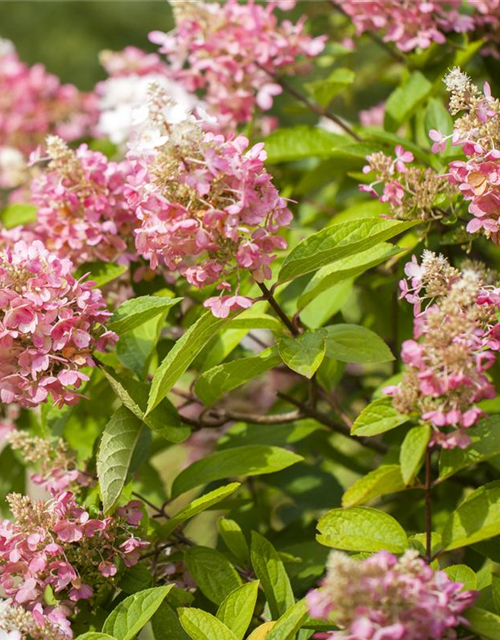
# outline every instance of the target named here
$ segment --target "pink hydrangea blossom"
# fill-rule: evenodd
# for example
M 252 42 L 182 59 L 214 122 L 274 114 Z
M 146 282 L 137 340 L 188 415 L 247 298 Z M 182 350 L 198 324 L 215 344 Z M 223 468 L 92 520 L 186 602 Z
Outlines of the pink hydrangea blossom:
M 60 259 L 46 249 L 40 241 L 29 243 L 21 241 L 0 251 L 0 396 L 3 403 L 16 403 L 24 407 L 36 407 L 50 395 L 58 405 L 72 404 L 78 401 L 79 394 L 75 391 L 89 378 L 82 368 L 95 366 L 91 354 L 92 349 L 103 350 L 117 341 L 116 335 L 106 330 L 104 324 L 110 315 L 100 291 L 93 288 L 93 283 L 75 279 L 71 274 L 72 264 L 68 259 Z
M 421 640 L 455 638 L 452 630 L 460 625 L 468 625 L 467 621 L 462 614 L 479 596 L 478 592 L 465 590 L 463 584 L 451 580 L 446 573 L 434 570 L 421 559 L 416 551 L 407 551 L 400 559 L 384 550 L 364 560 L 356 560 L 341 552 L 332 552 L 328 560 L 327 574 L 318 590 L 312 591 L 306 596 L 310 615 L 314 618 L 334 623 L 342 629 L 323 636 L 330 640 Z
M 273 76 L 278 73 L 294 73 L 308 69 L 300 62 L 318 56 L 325 46 L 325 37 L 311 38 L 304 31 L 305 16 L 295 25 L 289 20 L 278 21 L 275 9 L 285 7 L 282 2 L 269 1 L 261 5 L 252 0 L 244 4 L 236 0 L 228 0 L 223 3 L 178 3 L 174 8 L 177 20 L 177 27 L 170 33 L 152 32 L 150 38 L 168 58 L 174 79 L 181 81 L 189 91 L 203 90 L 206 102 L 213 107 L 214 112 L 221 121 L 233 125 L 250 121 L 257 106 L 265 112 L 272 107 L 274 96 L 281 94 L 282 89 Z M 286 8 L 290 8 L 291 3 L 286 3 Z

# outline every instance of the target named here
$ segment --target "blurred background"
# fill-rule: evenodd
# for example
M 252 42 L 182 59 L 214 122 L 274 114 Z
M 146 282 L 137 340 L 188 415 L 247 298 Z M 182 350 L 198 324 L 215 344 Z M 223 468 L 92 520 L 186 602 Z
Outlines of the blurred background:
M 172 12 L 167 0 L 107 0 L 0 0 L 0 36 L 13 41 L 22 59 L 31 64 L 42 62 L 52 72 L 56 74 L 65 82 L 72 82 L 85 91 L 92 89 L 96 81 L 106 77 L 98 62 L 98 54 L 103 49 L 119 50 L 128 45 L 135 45 L 145 50 L 154 51 L 158 48 L 147 41 L 148 32 L 155 29 L 165 31 L 173 27 Z

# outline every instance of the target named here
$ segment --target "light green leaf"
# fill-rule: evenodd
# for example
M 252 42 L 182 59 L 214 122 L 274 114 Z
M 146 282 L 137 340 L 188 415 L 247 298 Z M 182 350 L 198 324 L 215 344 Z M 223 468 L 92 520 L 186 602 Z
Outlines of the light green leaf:
M 163 361 L 154 376 L 148 402 L 147 413 L 151 412 L 162 400 L 188 368 L 195 358 L 228 320 L 214 317 L 211 312 L 207 312 L 194 324 L 184 334 L 175 344 Z
M 342 502 L 342 507 L 351 507 L 366 503 L 374 498 L 404 490 L 405 486 L 401 474 L 401 470 L 399 465 L 383 465 L 355 482 L 343 495 Z
M 112 512 L 116 506 L 126 481 L 133 455 L 143 427 L 142 422 L 124 407 L 120 407 L 113 415 L 105 427 L 97 454 L 97 472 L 102 500 L 104 513 L 108 514 Z
M 233 566 L 222 553 L 214 549 L 201 546 L 192 546 L 185 552 L 184 557 L 190 573 L 197 585 L 206 597 L 216 604 L 220 605 L 227 595 L 240 587 L 242 583 L 241 579 Z
M 104 262 L 88 262 L 90 263 L 85 263 L 78 267 L 74 274 L 77 279 L 87 274 L 89 274 L 86 279 L 95 282 L 97 287 L 102 287 L 107 284 L 118 278 L 126 272 L 128 268 L 126 265 Z
M 248 445 L 217 452 L 197 461 L 184 470 L 175 478 L 172 488 L 172 496 L 175 497 L 197 486 L 207 484 L 212 481 L 230 477 L 263 475 L 276 472 L 286 468 L 302 460 L 302 457 L 288 450 L 276 447 L 261 445 Z
M 178 610 L 180 621 L 184 629 L 193 640 L 238 640 L 233 633 L 225 624 L 209 613 L 200 609 L 192 608 L 182 608 Z
M 403 480 L 406 485 L 412 484 L 420 470 L 424 460 L 425 454 L 431 435 L 431 429 L 430 425 L 419 425 L 412 428 L 406 435 L 401 447 L 400 454 L 400 463 Z
M 356 75 L 352 70 L 345 68 L 336 68 L 328 78 L 316 81 L 306 84 L 308 90 L 319 104 L 325 107 L 331 102 L 331 100 L 343 90 L 354 82 Z
M 471 493 L 450 516 L 443 530 L 443 545 L 446 550 L 455 549 L 473 544 L 500 534 L 500 480 L 485 485 Z
M 265 538 L 257 532 L 252 532 L 251 549 L 251 559 L 253 568 L 257 577 L 260 581 L 266 597 L 272 617 L 277 619 L 287 611 L 294 603 L 294 597 L 291 585 L 283 563 L 278 553 L 272 544 Z
M 272 628 L 269 634 L 267 635 L 266 640 L 292 640 L 295 638 L 295 634 L 299 631 L 308 617 L 308 608 L 305 600 L 301 600 L 294 605 L 283 614 Z
M 228 595 L 221 604 L 217 612 L 217 618 L 221 620 L 234 634 L 239 640 L 243 640 L 253 616 L 258 594 L 259 581 L 254 581 L 243 585 Z
M 465 590 L 477 590 L 477 577 L 474 571 L 468 566 L 461 564 L 457 565 L 452 565 L 447 567 L 443 570 L 452 581 L 463 584 Z
M 6 229 L 10 229 L 22 225 L 28 224 L 37 220 L 37 213 L 38 209 L 35 205 L 29 204 L 13 203 L 3 209 L 0 215 L 0 219 L 2 224 Z
M 104 633 L 98 632 L 93 632 L 91 631 L 78 636 L 75 640 L 116 640 L 114 637 Z
M 120 640 L 132 640 L 147 623 L 157 610 L 169 592 L 173 587 L 173 585 L 169 585 L 145 590 L 132 595 L 121 601 L 108 617 L 104 623 L 103 628 L 103 632 L 116 637 Z
M 389 97 L 386 102 L 385 113 L 385 130 L 395 132 L 415 112 L 418 107 L 427 97 L 432 89 L 432 83 L 420 72 L 416 71 L 410 77 L 406 83 L 396 89 Z
M 301 242 L 292 250 L 283 263 L 278 278 L 279 282 L 284 282 L 326 266 L 335 261 L 364 252 L 374 246 L 399 234 L 416 225 L 418 221 L 405 222 L 376 218 L 364 218 L 330 226 L 310 236 Z
M 337 324 L 325 328 L 328 333 L 326 340 L 326 349 L 327 355 L 343 362 L 358 363 L 378 363 L 391 361 L 395 359 L 389 348 L 381 338 L 376 334 L 368 329 L 359 325 L 347 324 Z
M 439 477 L 443 480 L 449 477 L 460 470 L 487 460 L 495 456 L 500 454 L 500 415 L 492 415 L 492 416 L 482 420 L 476 425 L 467 430 L 467 435 L 471 438 L 472 444 L 464 450 L 459 448 L 451 449 L 442 449 L 439 462 Z
M 232 483 L 218 488 L 192 501 L 175 515 L 168 519 L 166 523 L 161 526 L 158 532 L 158 537 L 165 540 L 178 526 L 202 512 L 210 508 L 234 493 L 241 485 L 240 483 Z
M 145 416 L 149 390 L 149 385 L 138 381 L 132 378 L 118 375 L 115 371 L 108 367 L 102 367 L 102 371 L 116 394 L 127 409 L 154 431 L 169 441 L 179 443 L 187 439 L 191 432 L 190 428 L 182 425 L 177 410 L 165 397 L 158 406 L 149 414 Z
M 297 304 L 299 310 L 303 309 L 320 294 L 328 290 L 341 281 L 357 277 L 367 270 L 383 262 L 393 256 L 398 254 L 402 250 L 388 243 L 381 243 L 362 252 L 334 262 L 316 272 L 300 297 Z
M 280 320 L 272 316 L 265 314 L 263 314 L 252 316 L 241 314 L 241 315 L 231 319 L 228 325 L 233 329 L 267 329 L 275 333 L 283 333 L 283 326 Z
M 470 623 L 469 626 L 472 631 L 480 635 L 485 640 L 498 640 L 500 637 L 500 616 L 479 607 L 472 607 L 465 612 L 464 615 Z
M 218 520 L 217 525 L 218 531 L 228 549 L 243 566 L 247 565 L 250 558 L 250 551 L 245 537 L 240 526 L 233 520 L 222 517 Z
M 116 310 L 107 325 L 109 329 L 119 334 L 123 334 L 136 328 L 179 303 L 183 298 L 172 298 L 156 296 L 143 296 L 127 300 L 120 305 Z
M 307 307 L 300 312 L 300 321 L 308 328 L 314 330 L 322 327 L 337 313 L 347 304 L 352 293 L 355 279 L 351 278 L 340 282 L 317 296 Z
M 327 335 L 326 330 L 320 329 L 313 332 L 306 332 L 295 338 L 282 337 L 278 343 L 278 350 L 282 360 L 290 369 L 307 378 L 311 379 L 321 364 L 325 356 L 326 350 L 325 340 Z
M 145 378 L 147 374 L 149 365 L 162 331 L 165 324 L 165 317 L 168 311 L 146 322 L 135 329 L 128 332 L 122 335 L 117 343 L 116 352 L 118 359 L 126 368 L 131 370 L 141 380 Z
M 399 523 L 391 516 L 381 511 L 366 507 L 353 507 L 348 509 L 334 509 L 325 514 L 319 521 L 318 526 L 319 535 L 317 537 L 318 541 L 326 546 L 342 550 L 376 552 L 384 549 L 393 553 L 401 553 L 408 548 L 408 539 L 406 533 Z
M 199 399 L 207 406 L 211 406 L 221 397 L 230 391 L 242 385 L 269 370 L 277 366 L 281 361 L 276 349 L 266 349 L 256 356 L 236 360 L 216 366 L 206 371 L 199 377 L 195 387 L 195 392 Z
M 270 164 L 299 160 L 315 156 L 325 158 L 331 157 L 334 151 L 346 143 L 346 137 L 319 128 L 306 125 L 300 125 L 290 128 L 279 128 L 266 138 L 266 150 Z
M 363 410 L 355 421 L 351 431 L 352 435 L 369 437 L 377 435 L 393 429 L 403 424 L 409 420 L 408 416 L 401 414 L 394 409 L 391 397 L 385 396 L 376 400 L 363 409 Z

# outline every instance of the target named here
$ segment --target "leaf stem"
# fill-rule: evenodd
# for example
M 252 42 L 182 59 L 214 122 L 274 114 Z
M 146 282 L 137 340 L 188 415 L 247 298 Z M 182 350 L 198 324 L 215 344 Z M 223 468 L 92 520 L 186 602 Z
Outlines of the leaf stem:
M 294 336 L 298 336 L 301 333 L 298 329 L 288 317 L 279 304 L 276 300 L 273 294 L 267 287 L 264 283 L 257 282 L 257 283 L 263 294 L 265 299 L 267 300 L 282 322 L 289 330 Z

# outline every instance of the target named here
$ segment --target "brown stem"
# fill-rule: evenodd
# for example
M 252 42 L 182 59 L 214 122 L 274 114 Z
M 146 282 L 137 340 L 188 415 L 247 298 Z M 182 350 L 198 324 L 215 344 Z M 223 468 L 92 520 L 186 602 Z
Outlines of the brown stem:
M 432 555 L 432 506 L 431 501 L 432 479 L 431 454 L 431 448 L 427 447 L 425 459 L 425 500 L 426 522 L 426 561 L 431 563 Z
M 267 300 L 282 322 L 290 331 L 294 336 L 298 336 L 300 333 L 296 326 L 295 326 L 282 309 L 281 307 L 274 297 L 271 291 L 267 287 L 264 283 L 257 282 L 257 283 L 263 294 L 265 299 Z
M 284 413 L 267 415 L 240 412 L 236 411 L 209 409 L 202 413 L 199 419 L 192 419 L 181 415 L 181 420 L 186 424 L 193 426 L 195 430 L 199 430 L 203 428 L 218 428 L 230 422 L 244 422 L 252 424 L 266 424 L 273 425 L 294 422 L 304 417 L 300 411 L 292 411 Z

